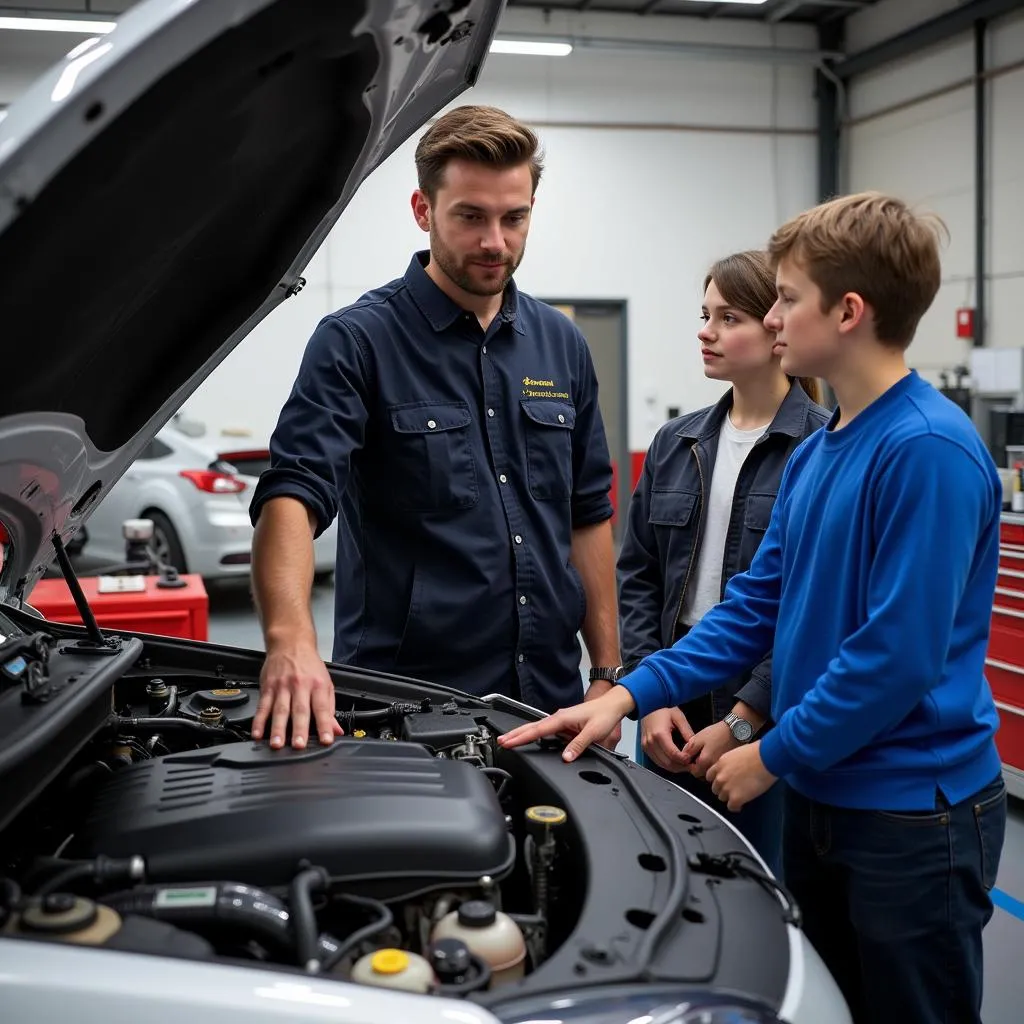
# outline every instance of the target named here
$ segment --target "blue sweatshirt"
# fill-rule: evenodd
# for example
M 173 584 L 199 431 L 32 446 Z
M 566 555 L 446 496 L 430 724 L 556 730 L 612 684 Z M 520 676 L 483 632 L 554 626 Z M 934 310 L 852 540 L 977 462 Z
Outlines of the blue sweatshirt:
M 997 571 L 1002 488 L 993 462 L 965 413 L 911 372 L 840 431 L 831 423 L 804 442 L 788 462 L 768 531 L 748 571 L 731 579 L 722 602 L 672 648 L 650 655 L 622 682 L 636 701 L 638 716 L 695 698 L 757 663 L 774 644 L 772 716 L 777 725 L 760 742 L 765 767 L 808 798 L 843 807 L 901 811 L 933 809 L 938 788 L 954 804 L 996 779 L 1001 767 L 993 738 L 999 719 L 983 672 Z

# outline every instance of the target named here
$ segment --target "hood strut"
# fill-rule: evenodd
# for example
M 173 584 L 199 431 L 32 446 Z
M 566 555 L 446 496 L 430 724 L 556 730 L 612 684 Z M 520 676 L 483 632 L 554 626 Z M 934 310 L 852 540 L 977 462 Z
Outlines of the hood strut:
M 80 648 L 106 652 L 112 650 L 99 625 L 78 580 L 60 535 L 54 534 L 52 542 L 61 571 L 89 637 L 89 641 L 78 644 Z

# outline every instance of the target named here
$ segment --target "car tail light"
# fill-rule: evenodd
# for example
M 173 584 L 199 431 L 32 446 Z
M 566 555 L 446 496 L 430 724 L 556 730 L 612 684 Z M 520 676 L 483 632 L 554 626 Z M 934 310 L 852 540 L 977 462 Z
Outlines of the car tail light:
M 240 493 L 246 489 L 246 483 L 235 475 L 213 470 L 184 470 L 179 473 L 184 478 L 189 480 L 201 491 L 213 494 L 221 494 Z

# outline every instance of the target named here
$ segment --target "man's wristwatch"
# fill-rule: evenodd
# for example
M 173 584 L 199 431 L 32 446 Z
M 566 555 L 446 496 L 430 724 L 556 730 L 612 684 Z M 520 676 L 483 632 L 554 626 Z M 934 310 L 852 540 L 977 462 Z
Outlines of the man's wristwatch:
M 614 667 L 591 667 L 589 671 L 589 682 L 602 681 L 607 681 L 616 684 L 623 673 L 622 665 Z
M 746 743 L 750 741 L 754 734 L 754 730 L 752 724 L 734 713 L 730 711 L 723 720 L 730 730 L 734 739 L 740 743 Z

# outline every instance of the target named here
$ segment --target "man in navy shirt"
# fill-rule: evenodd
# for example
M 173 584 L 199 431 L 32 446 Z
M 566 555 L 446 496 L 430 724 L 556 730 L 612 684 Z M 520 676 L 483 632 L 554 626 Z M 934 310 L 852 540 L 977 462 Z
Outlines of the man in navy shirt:
M 619 661 L 611 523 L 611 469 L 591 355 L 581 334 L 566 316 L 518 291 L 512 279 L 524 252 L 541 165 L 535 134 L 494 107 L 460 107 L 437 120 L 415 151 L 419 185 L 411 200 L 415 220 L 430 236 L 430 250 L 413 256 L 405 275 L 322 320 L 309 342 L 294 386 L 271 441 L 271 468 L 262 476 L 252 501 L 254 588 L 267 650 L 253 735 L 283 747 L 290 717 L 292 746 L 305 747 L 312 719 L 322 743 L 338 735 L 332 682 L 319 655 L 309 602 L 313 570 L 313 539 L 340 515 L 333 660 L 450 685 L 474 694 L 501 692 L 549 712 L 582 699 L 578 631 L 582 631 L 593 666 L 589 699 L 609 690 Z

